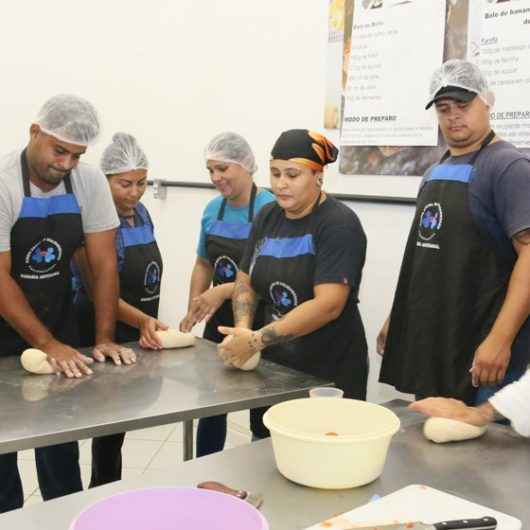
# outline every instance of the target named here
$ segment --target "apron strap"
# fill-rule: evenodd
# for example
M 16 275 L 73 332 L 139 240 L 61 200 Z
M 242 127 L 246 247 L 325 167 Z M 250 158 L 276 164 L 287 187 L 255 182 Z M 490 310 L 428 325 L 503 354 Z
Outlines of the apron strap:
M 31 193 L 29 176 L 29 172 L 27 160 L 26 155 L 26 147 L 21 154 L 21 163 L 22 175 L 24 195 L 27 197 L 31 197 Z
M 70 177 L 71 173 L 69 172 L 65 177 L 63 180 L 66 192 L 66 193 L 71 194 L 73 194 L 73 190 Z
M 257 187 L 255 183 L 253 183 L 250 199 L 249 205 L 248 216 L 248 221 L 250 224 L 253 220 L 254 214 L 254 208 L 255 200 L 257 192 Z
M 218 210 L 217 220 L 223 220 L 227 201 L 226 199 L 223 199 L 219 211 Z

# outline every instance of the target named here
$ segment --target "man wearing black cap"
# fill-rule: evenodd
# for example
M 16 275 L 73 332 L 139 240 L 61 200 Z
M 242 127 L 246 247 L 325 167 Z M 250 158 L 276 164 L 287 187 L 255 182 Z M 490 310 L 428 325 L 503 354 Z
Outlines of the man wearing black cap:
M 379 380 L 418 397 L 441 396 L 458 398 L 469 404 L 484 402 L 499 388 L 519 378 L 527 370 L 530 353 L 530 161 L 512 145 L 496 136 L 490 126 L 490 108 L 495 101 L 485 78 L 476 66 L 466 61 L 450 60 L 433 74 L 428 107 L 435 106 L 440 128 L 449 148 L 440 163 L 429 169 L 423 179 L 418 196 L 416 213 L 409 236 L 391 313 L 378 338 L 377 351 L 384 355 Z

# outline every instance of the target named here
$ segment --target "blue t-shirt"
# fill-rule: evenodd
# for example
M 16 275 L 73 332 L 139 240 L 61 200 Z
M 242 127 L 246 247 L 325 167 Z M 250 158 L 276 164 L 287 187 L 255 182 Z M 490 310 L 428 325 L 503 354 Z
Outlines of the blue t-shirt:
M 207 259 L 206 244 L 206 237 L 213 223 L 217 218 L 223 200 L 223 196 L 218 196 L 210 201 L 204 210 L 201 222 L 201 228 L 197 250 L 197 255 L 202 258 Z M 229 223 L 237 224 L 240 223 L 248 223 L 248 216 L 249 206 L 236 207 L 232 206 L 227 202 L 223 220 Z M 263 206 L 275 200 L 275 196 L 267 190 L 261 188 L 256 195 L 254 206 L 254 219 Z

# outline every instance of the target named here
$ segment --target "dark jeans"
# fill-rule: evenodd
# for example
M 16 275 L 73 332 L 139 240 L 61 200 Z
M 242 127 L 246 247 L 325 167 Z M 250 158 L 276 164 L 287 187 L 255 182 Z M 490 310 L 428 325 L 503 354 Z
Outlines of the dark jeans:
M 200 419 L 198 424 L 196 450 L 196 456 L 199 457 L 221 451 L 224 447 L 226 439 L 227 429 L 227 414 L 215 416 Z M 268 407 L 250 409 L 250 425 L 253 440 L 264 438 L 270 436 L 269 432 L 262 423 L 262 417 Z
M 62 444 L 35 449 L 36 464 L 38 481 L 43 500 L 48 500 L 83 490 L 79 465 L 79 449 L 76 441 Z M 0 454 L 0 513 L 23 507 L 23 490 L 17 463 L 17 453 Z
M 125 433 L 119 433 L 117 434 L 97 437 L 92 440 L 92 473 L 89 488 L 95 487 L 115 481 L 121 480 L 122 468 L 122 459 L 121 450 L 125 437 Z

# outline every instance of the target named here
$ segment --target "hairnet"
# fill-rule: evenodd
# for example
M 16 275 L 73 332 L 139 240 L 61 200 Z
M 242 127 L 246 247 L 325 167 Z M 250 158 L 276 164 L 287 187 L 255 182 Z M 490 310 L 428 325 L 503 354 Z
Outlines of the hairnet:
M 88 145 L 95 140 L 99 133 L 100 127 L 99 120 L 95 109 L 90 102 L 82 98 L 72 95 L 57 95 L 45 102 L 38 115 L 35 123 L 39 125 L 42 131 L 64 142 L 84 146 Z
M 492 106 L 494 101 L 493 95 L 490 91 L 487 80 L 483 74 L 477 66 L 471 62 L 458 59 L 453 59 L 447 61 L 433 73 L 430 84 L 429 101 L 433 100 L 438 92 L 445 87 L 454 87 L 463 89 L 477 94 L 488 106 Z
M 116 132 L 112 138 L 112 143 L 105 148 L 100 163 L 100 167 L 105 175 L 123 173 L 139 169 L 143 169 L 147 170 L 149 166 L 147 157 L 144 152 L 139 146 L 135 137 L 129 134 L 122 132 Z
M 247 141 L 241 136 L 232 132 L 225 132 L 217 135 L 211 140 L 205 149 L 205 159 L 238 164 L 248 171 L 251 175 L 258 169 L 255 160 L 254 155 Z

